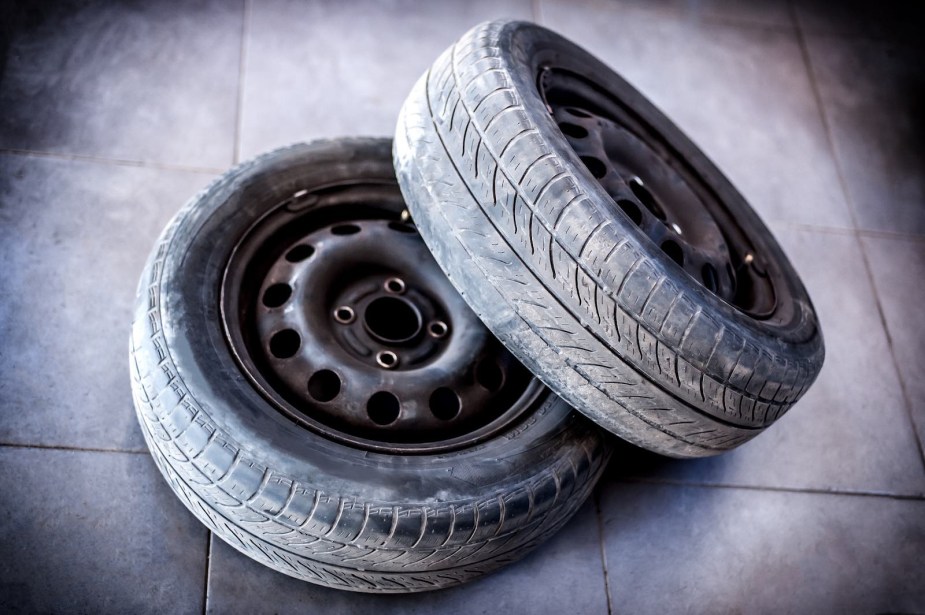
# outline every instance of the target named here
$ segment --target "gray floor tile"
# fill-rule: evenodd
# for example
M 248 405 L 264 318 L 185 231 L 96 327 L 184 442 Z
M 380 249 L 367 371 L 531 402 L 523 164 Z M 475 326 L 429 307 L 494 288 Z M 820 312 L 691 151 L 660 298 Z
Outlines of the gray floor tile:
M 148 455 L 45 450 L 0 447 L 0 574 L 0 611 L 32 613 L 201 613 L 204 590 L 207 532 L 173 495 Z
M 622 465 L 616 476 L 630 475 L 655 479 L 765 487 L 853 491 L 915 495 L 925 493 L 925 474 L 874 299 L 855 236 L 778 228 L 774 232 L 799 271 L 818 312 L 826 342 L 826 360 L 821 374 L 807 394 L 784 417 L 755 439 L 736 450 L 714 458 L 682 461 L 661 461 L 642 454 L 631 464 Z
M 666 15 L 680 16 L 688 21 L 712 21 L 731 24 L 793 28 L 793 21 L 790 9 L 786 0 L 754 0 L 747 2 L 736 0 L 597 0 L 600 5 L 609 5 L 608 10 L 617 9 L 622 14 L 628 11 L 644 11 Z M 545 20 L 543 24 L 555 29 L 557 25 L 556 21 Z
M 321 612 L 333 614 L 370 612 L 390 614 L 461 613 L 471 614 L 518 613 L 550 614 L 573 613 L 608 613 L 600 549 L 598 521 L 593 503 L 589 501 L 559 534 L 525 559 L 484 578 L 456 588 L 414 595 L 378 595 L 359 594 L 324 588 L 297 580 L 268 569 L 242 555 L 218 539 L 214 540 L 211 561 L 208 603 L 208 611 L 215 613 L 245 613 L 255 615 L 262 613 Z
M 824 36 L 808 36 L 807 47 L 844 177 L 860 228 L 896 232 L 925 234 L 925 119 L 922 113 L 922 96 L 925 89 L 925 45 L 909 46 L 870 40 Z
M 602 502 L 608 577 L 615 612 L 638 613 L 849 613 L 922 612 L 925 608 L 925 570 L 920 563 L 925 544 L 925 502 L 876 497 L 767 492 L 747 490 L 626 484 L 609 485 Z
M 198 0 L 191 2 L 172 1 L 166 2 L 24 3 L 20 26 L 13 36 L 0 94 L 0 147 L 47 151 L 221 169 L 232 161 L 244 1 Z
M 208 175 L 30 156 L 0 155 L 0 263 L 0 341 L 0 442 L 40 445 L 143 450 L 144 446 L 132 409 L 127 351 L 135 291 L 147 253 L 170 216 L 209 179 Z
M 925 242 L 869 237 L 864 237 L 874 279 L 874 284 L 879 295 L 895 355 L 909 398 L 920 443 L 925 443 L 925 352 L 925 321 L 922 310 L 925 305 L 925 287 L 921 282 L 925 277 Z
M 807 32 L 816 33 L 859 35 L 873 37 L 910 40 L 921 39 L 922 28 L 925 24 L 925 7 L 919 0 L 892 0 L 888 2 L 873 3 L 865 0 L 842 0 L 835 2 L 824 0 L 803 0 L 793 3 L 795 15 L 801 28 Z
M 599 57 L 625 77 L 671 117 L 719 166 L 765 219 L 850 228 L 851 219 L 842 194 L 835 165 L 795 32 L 776 28 L 735 27 L 623 9 L 621 5 L 590 1 L 570 2 L 556 0 L 541 4 L 545 22 Z
M 481 21 L 503 17 L 532 19 L 530 0 L 483 0 L 455 3 L 444 2 L 418 3 L 410 0 L 372 1 L 342 3 L 328 2 L 308 4 L 291 0 L 253 2 L 247 42 L 245 85 L 243 103 L 242 151 L 245 158 L 271 148 L 301 140 L 346 135 L 392 135 L 399 110 L 414 83 L 439 54 L 468 29 Z

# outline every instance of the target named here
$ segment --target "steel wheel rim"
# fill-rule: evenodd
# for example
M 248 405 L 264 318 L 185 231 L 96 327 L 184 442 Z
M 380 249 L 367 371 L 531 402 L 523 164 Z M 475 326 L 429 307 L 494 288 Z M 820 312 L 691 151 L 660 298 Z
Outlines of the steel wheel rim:
M 679 155 L 663 136 L 647 125 L 617 96 L 583 75 L 548 63 L 538 68 L 537 87 L 550 115 L 573 152 L 610 198 L 614 215 L 625 217 L 652 245 L 699 286 L 728 305 L 756 320 L 782 324 L 788 318 L 789 289 L 770 257 L 760 252 L 746 230 L 735 218 L 728 207 L 692 166 Z
M 268 207 L 268 213 L 242 234 L 224 268 L 221 291 L 221 313 L 225 336 L 245 377 L 288 419 L 327 438 L 371 451 L 408 454 L 455 450 L 482 442 L 520 420 L 548 391 L 493 337 L 456 292 L 427 251 L 414 226 L 400 217 L 403 206 L 396 183 L 354 181 L 294 192 L 292 197 Z

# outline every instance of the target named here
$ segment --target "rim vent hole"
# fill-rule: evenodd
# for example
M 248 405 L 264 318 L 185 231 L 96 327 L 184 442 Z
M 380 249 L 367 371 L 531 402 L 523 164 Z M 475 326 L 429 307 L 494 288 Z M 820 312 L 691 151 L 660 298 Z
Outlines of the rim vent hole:
M 429 401 L 429 406 L 431 411 L 436 418 L 446 421 L 454 419 L 459 414 L 461 407 L 461 402 L 459 397 L 452 389 L 445 387 L 440 387 L 431 394 Z
M 336 398 L 341 389 L 341 380 L 335 372 L 327 369 L 316 371 L 308 381 L 308 391 L 312 398 L 320 402 L 328 402 Z
M 392 393 L 385 391 L 381 391 L 372 395 L 367 402 L 367 413 L 370 419 L 378 425 L 387 425 L 395 421 L 398 417 L 400 413 L 400 403 L 397 397 Z
M 335 235 L 341 236 L 352 235 L 360 232 L 360 227 L 356 225 L 352 224 L 341 224 L 331 228 L 331 232 Z
M 477 365 L 475 374 L 477 382 L 483 387 L 489 391 L 494 393 L 501 389 L 504 383 L 505 378 L 504 373 L 499 365 L 493 360 L 487 359 L 482 361 Z
M 665 221 L 666 216 L 663 210 L 649 190 L 645 187 L 641 179 L 637 178 L 633 178 L 628 182 L 630 188 L 633 193 L 648 210 L 660 220 Z
M 295 330 L 289 329 L 284 329 L 274 334 L 271 339 L 269 345 L 270 351 L 276 358 L 285 359 L 294 356 L 298 351 L 301 344 L 301 339 L 299 335 Z
M 580 109 L 570 107 L 565 109 L 567 112 L 576 117 L 585 118 L 591 118 L 592 116 L 588 113 Z
M 315 251 L 312 246 L 305 244 L 301 244 L 292 248 L 285 256 L 286 260 L 293 263 L 305 260 L 313 255 Z
M 393 221 L 388 224 L 389 228 L 398 232 L 409 234 L 417 234 L 417 230 L 413 224 Z
M 267 307 L 272 308 L 280 307 L 288 301 L 292 293 L 292 288 L 288 284 L 282 283 L 277 283 L 268 287 L 264 293 L 262 300 L 263 304 Z
M 718 287 L 717 280 L 717 272 L 713 265 L 709 263 L 705 263 L 701 270 L 701 277 L 706 288 L 711 292 L 715 293 Z
M 684 254 L 680 245 L 676 242 L 670 239 L 665 241 L 661 244 L 661 248 L 665 254 L 671 258 L 677 264 L 682 267 L 684 266 Z
M 607 167 L 602 161 L 597 158 L 589 156 L 581 156 L 580 159 L 585 165 L 595 178 L 600 179 L 606 175 L 607 171 Z
M 616 203 L 629 218 L 630 218 L 632 222 L 638 226 L 642 224 L 642 214 L 638 206 L 634 202 L 627 199 L 620 199 Z
M 560 130 L 566 135 L 573 138 L 580 139 L 584 138 L 588 136 L 588 131 L 583 127 L 579 125 L 567 122 L 563 122 L 559 124 Z

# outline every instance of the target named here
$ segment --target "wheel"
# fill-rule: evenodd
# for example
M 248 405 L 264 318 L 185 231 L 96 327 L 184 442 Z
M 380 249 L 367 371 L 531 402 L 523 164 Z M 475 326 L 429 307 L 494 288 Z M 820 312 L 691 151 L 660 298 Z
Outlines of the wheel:
M 777 420 L 809 387 L 821 368 L 824 354 L 822 335 L 809 296 L 784 254 L 744 198 L 678 129 L 626 82 L 585 51 L 552 32 L 529 23 L 501 21 L 478 25 L 438 58 L 410 93 L 399 118 L 394 155 L 397 174 L 412 216 L 440 266 L 491 331 L 548 386 L 596 422 L 629 441 L 662 454 L 680 457 L 711 456 L 744 443 Z
M 284 573 L 322 585 L 364 592 L 415 592 L 458 584 L 519 558 L 562 526 L 585 500 L 610 456 L 606 435 L 540 384 L 495 340 L 464 303 L 431 258 L 414 226 L 402 220 L 404 205 L 392 171 L 389 140 L 361 139 L 302 144 L 275 151 L 231 170 L 196 197 L 169 224 L 148 261 L 140 283 L 130 347 L 135 408 L 152 456 L 178 497 L 215 534 L 246 555 Z

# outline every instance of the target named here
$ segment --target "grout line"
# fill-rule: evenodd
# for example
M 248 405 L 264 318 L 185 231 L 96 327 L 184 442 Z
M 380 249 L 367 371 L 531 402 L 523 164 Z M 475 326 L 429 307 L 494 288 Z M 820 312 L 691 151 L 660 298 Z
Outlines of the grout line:
M 808 76 L 826 136 L 828 146 L 832 155 L 840 185 L 855 232 L 855 237 L 857 242 L 867 278 L 870 285 L 880 321 L 887 342 L 895 373 L 898 379 L 909 425 L 918 448 L 921 469 L 925 472 L 925 447 L 917 431 L 913 415 L 911 399 L 896 353 L 880 295 L 865 244 L 860 233 L 855 206 L 846 182 L 842 163 L 838 154 L 831 125 L 824 107 L 821 94 L 814 70 L 805 36 L 801 27 L 797 23 L 796 34 Z
M 109 158 L 88 155 L 61 153 L 13 148 L 0 148 L 0 154 L 30 156 L 75 161 L 126 166 L 198 173 L 203 173 L 211 175 L 224 172 L 222 169 L 207 167 L 196 167 L 147 161 Z
M 890 499 L 904 501 L 925 501 L 925 494 L 894 494 L 886 492 L 841 490 L 837 489 L 799 488 L 728 484 L 696 482 L 664 478 L 646 478 L 623 477 L 611 479 L 616 483 L 648 484 L 698 488 L 740 490 L 779 493 L 862 497 Z
M 604 579 L 604 586 L 607 604 L 607 611 L 608 615 L 613 615 L 613 610 L 606 554 L 604 543 L 604 525 L 600 502 L 600 487 L 594 489 L 593 497 L 595 506 L 599 535 L 599 546 Z
M 206 553 L 205 577 L 204 581 L 203 600 L 203 608 L 202 613 L 205 615 L 208 611 L 211 565 L 213 539 L 214 535 L 212 531 L 209 530 Z
M 115 453 L 141 455 L 148 454 L 148 450 L 138 450 L 110 449 L 91 447 L 77 447 L 60 445 L 24 444 L 22 443 L 0 442 L 0 448 L 13 448 L 62 451 L 105 453 Z
M 925 242 L 925 235 L 913 233 L 904 233 L 892 231 L 866 230 L 859 230 L 858 234 L 863 237 L 878 239 L 885 239 L 912 242 L 920 243 Z
M 251 9 L 250 0 L 244 0 L 240 48 L 239 53 L 238 80 L 238 88 L 236 100 L 235 115 L 234 140 L 233 147 L 232 164 L 236 165 L 240 162 L 241 154 L 241 145 L 243 122 L 243 113 L 244 91 L 247 39 L 249 35 Z

